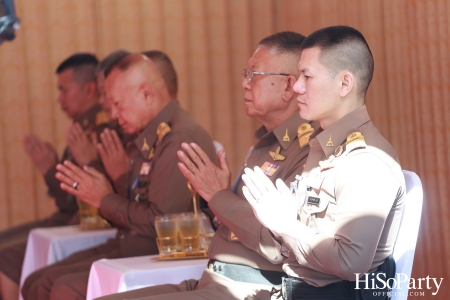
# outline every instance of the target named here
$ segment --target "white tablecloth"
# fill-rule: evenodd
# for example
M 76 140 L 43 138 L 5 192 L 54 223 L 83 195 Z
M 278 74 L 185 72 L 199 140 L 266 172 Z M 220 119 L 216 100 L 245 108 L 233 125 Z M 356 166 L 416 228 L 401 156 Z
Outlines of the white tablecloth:
M 28 237 L 27 246 L 21 275 L 20 286 L 22 286 L 27 276 L 38 269 L 59 261 L 67 257 L 76 252 L 93 247 L 105 242 L 109 238 L 115 237 L 116 233 L 116 229 L 80 230 L 78 225 L 73 226 L 69 226 L 46 228 L 38 228 L 31 231 Z M 22 300 L 21 295 L 18 300 Z
M 93 263 L 90 271 L 87 295 L 87 300 L 115 293 L 127 291 L 154 285 L 167 284 L 177 284 L 188 279 L 199 279 L 207 266 L 207 259 L 190 259 L 184 260 L 162 261 L 155 260 L 157 255 L 145 256 L 117 259 L 102 259 Z

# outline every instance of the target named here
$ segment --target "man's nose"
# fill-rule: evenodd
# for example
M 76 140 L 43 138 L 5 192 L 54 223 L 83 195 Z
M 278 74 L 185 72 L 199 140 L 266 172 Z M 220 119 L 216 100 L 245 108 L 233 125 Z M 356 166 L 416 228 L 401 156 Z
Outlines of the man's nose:
M 305 85 L 304 86 L 303 82 L 301 78 L 299 78 L 294 85 L 293 90 L 299 94 L 304 94 L 306 92 Z
M 242 88 L 245 90 L 250 90 L 251 88 L 251 83 L 249 83 L 248 78 L 242 78 Z
M 118 111 L 115 106 L 116 105 L 111 105 L 111 117 L 115 120 L 119 119 L 118 118 Z

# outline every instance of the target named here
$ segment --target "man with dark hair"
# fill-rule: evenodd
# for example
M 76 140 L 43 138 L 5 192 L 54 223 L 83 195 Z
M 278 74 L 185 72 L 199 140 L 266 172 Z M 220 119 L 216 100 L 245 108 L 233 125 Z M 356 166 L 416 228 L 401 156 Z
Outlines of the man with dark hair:
M 261 225 L 254 215 L 250 206 L 242 194 L 243 183 L 239 175 L 231 187 L 231 177 L 224 151 L 218 152 L 219 167 L 210 162 L 197 144 L 184 144 L 178 154 L 181 161 L 180 168 L 199 193 L 209 203 L 209 208 L 216 217 L 219 224 L 208 251 L 209 263 L 200 280 L 189 280 L 177 285 L 164 285 L 102 297 L 103 300 L 131 299 L 141 297 L 147 299 L 269 299 L 272 288 L 281 286 L 281 279 L 284 274 L 281 267 L 284 259 L 282 255 L 283 249 L 279 247 L 268 229 Z M 301 173 L 309 150 L 308 138 L 315 125 L 300 118 L 293 85 L 298 77 L 297 65 L 301 54 L 302 35 L 292 32 L 279 32 L 264 39 L 257 45 L 257 49 L 248 61 L 248 68 L 243 71 L 244 106 L 247 114 L 263 125 L 255 133 L 258 140 L 245 160 L 244 166 L 261 166 L 272 180 L 279 178 L 286 182 L 294 181 L 295 174 Z
M 22 289 L 23 299 L 82 299 L 86 297 L 89 272 L 92 262 L 101 258 L 115 258 L 154 254 L 158 253 L 154 220 L 157 215 L 179 213 L 193 210 L 191 195 L 187 187 L 187 181 L 178 169 L 176 152 L 180 149 L 183 142 L 200 144 L 211 159 L 215 160 L 215 150 L 209 134 L 187 114 L 170 95 L 160 72 L 154 63 L 142 54 L 134 53 L 123 58 L 109 68 L 105 83 L 107 97 L 112 104 L 112 115 L 128 134 L 137 134 L 136 140 L 126 146 L 130 161 L 128 172 L 119 178 L 117 182 L 126 182 L 126 189 L 116 188 L 117 194 L 104 176 L 92 168 L 86 166 L 82 169 L 67 161 L 57 166 L 59 172 L 55 175 L 61 182 L 61 188 L 98 209 L 103 216 L 119 229 L 118 236 L 99 246 L 76 253 L 66 259 L 31 274 L 26 280 Z
M 37 168 L 43 176 L 48 187 L 48 192 L 55 200 L 58 211 L 48 218 L 29 223 L 6 231 L 0 234 L 0 243 L 9 243 L 0 252 L 0 277 L 3 299 L 18 298 L 18 287 L 26 245 L 26 237 L 31 229 L 41 227 L 61 226 L 78 223 L 76 215 L 78 208 L 75 197 L 60 189 L 59 181 L 55 177 L 57 161 L 57 154 L 51 145 L 32 134 L 27 134 L 24 139 L 24 148 Z M 56 70 L 59 91 L 58 100 L 62 110 L 74 121 L 72 126 L 78 127 L 82 135 L 88 135 L 93 132 L 99 133 L 109 124 L 105 114 L 97 103 L 98 101 L 94 70 L 98 62 L 95 56 L 90 54 L 80 53 L 71 56 L 61 63 Z M 81 165 L 85 164 L 94 163 L 98 156 L 94 148 L 94 153 L 84 148 L 80 148 L 71 134 L 69 133 L 66 140 L 68 145 L 63 156 L 63 160 L 72 160 Z
M 290 276 L 283 281 L 283 299 L 376 299 L 388 299 L 388 291 L 379 280 L 393 278 L 395 271 L 395 263 L 391 257 L 400 224 L 405 192 L 405 180 L 394 149 L 371 122 L 364 103 L 365 95 L 373 73 L 373 59 L 369 47 L 362 34 L 354 28 L 343 26 L 336 26 L 318 30 L 306 38 L 302 45 L 303 50 L 298 67 L 300 76 L 293 89 L 300 95 L 297 99 L 301 117 L 320 122 L 320 127 L 311 135 L 310 145 L 311 149 L 303 172 L 298 174 L 294 197 L 288 187 L 277 181 L 277 189 L 257 167 L 254 171 L 246 168 L 243 178 L 245 183 L 244 194 L 252 206 L 256 216 L 275 236 L 288 257 L 283 266 L 284 271 Z M 373 289 L 374 284 L 380 288 Z

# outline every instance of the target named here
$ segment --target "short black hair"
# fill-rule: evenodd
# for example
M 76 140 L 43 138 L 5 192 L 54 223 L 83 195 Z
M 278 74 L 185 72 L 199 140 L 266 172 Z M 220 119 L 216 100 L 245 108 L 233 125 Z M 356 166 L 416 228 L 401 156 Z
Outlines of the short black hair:
M 107 55 L 104 59 L 100 61 L 96 68 L 96 73 L 103 73 L 103 76 L 105 71 L 109 66 L 113 65 L 120 60 L 131 53 L 131 52 L 124 50 L 119 49 Z
M 306 37 L 302 45 L 303 49 L 318 47 L 321 51 L 320 58 L 321 63 L 328 68 L 334 77 L 339 71 L 348 70 L 356 75 L 358 83 L 358 92 L 364 97 L 366 93 L 373 76 L 374 68 L 374 60 L 370 49 L 363 35 L 359 31 L 354 28 L 346 26 L 333 26 L 318 30 Z
M 98 64 L 98 60 L 95 55 L 88 53 L 78 53 L 71 56 L 66 59 L 58 66 L 56 70 L 56 74 L 59 74 L 68 69 L 74 69 L 74 77 L 80 84 L 84 84 L 89 81 L 95 81 L 96 78 L 95 73 L 95 69 Z
M 117 68 L 118 69 L 122 71 L 126 70 L 129 68 L 133 61 L 131 59 L 127 59 L 134 53 L 131 53 L 127 55 L 116 60 L 109 65 L 104 71 L 105 80 L 108 77 L 112 71 Z
M 288 53 L 301 54 L 301 45 L 305 38 L 304 36 L 298 33 L 290 31 L 283 31 L 271 35 L 261 40 L 258 45 L 266 47 L 279 53 Z
M 142 53 L 153 61 L 159 70 L 165 82 L 169 92 L 170 96 L 175 99 L 177 98 L 178 87 L 178 83 L 177 74 L 172 62 L 168 56 L 164 52 L 157 50 L 149 50 Z

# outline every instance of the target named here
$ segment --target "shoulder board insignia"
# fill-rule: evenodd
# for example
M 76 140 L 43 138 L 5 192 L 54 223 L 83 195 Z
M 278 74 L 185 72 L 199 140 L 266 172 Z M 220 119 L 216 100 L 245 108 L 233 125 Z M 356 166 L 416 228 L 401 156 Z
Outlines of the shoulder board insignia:
M 108 116 L 105 111 L 99 111 L 96 115 L 95 121 L 95 125 L 97 126 L 111 122 Z
M 300 148 L 302 148 L 308 144 L 309 143 L 310 135 L 314 132 L 314 128 L 308 123 L 303 123 L 298 127 L 297 134 L 299 141 Z
M 354 132 L 347 136 L 346 142 L 346 146 L 345 147 L 347 152 L 350 152 L 355 149 L 360 148 L 365 148 L 366 145 L 364 137 L 360 132 Z
M 161 122 L 158 126 L 156 131 L 157 137 L 157 144 L 159 144 L 168 133 L 171 132 L 171 128 L 167 123 L 163 122 Z

